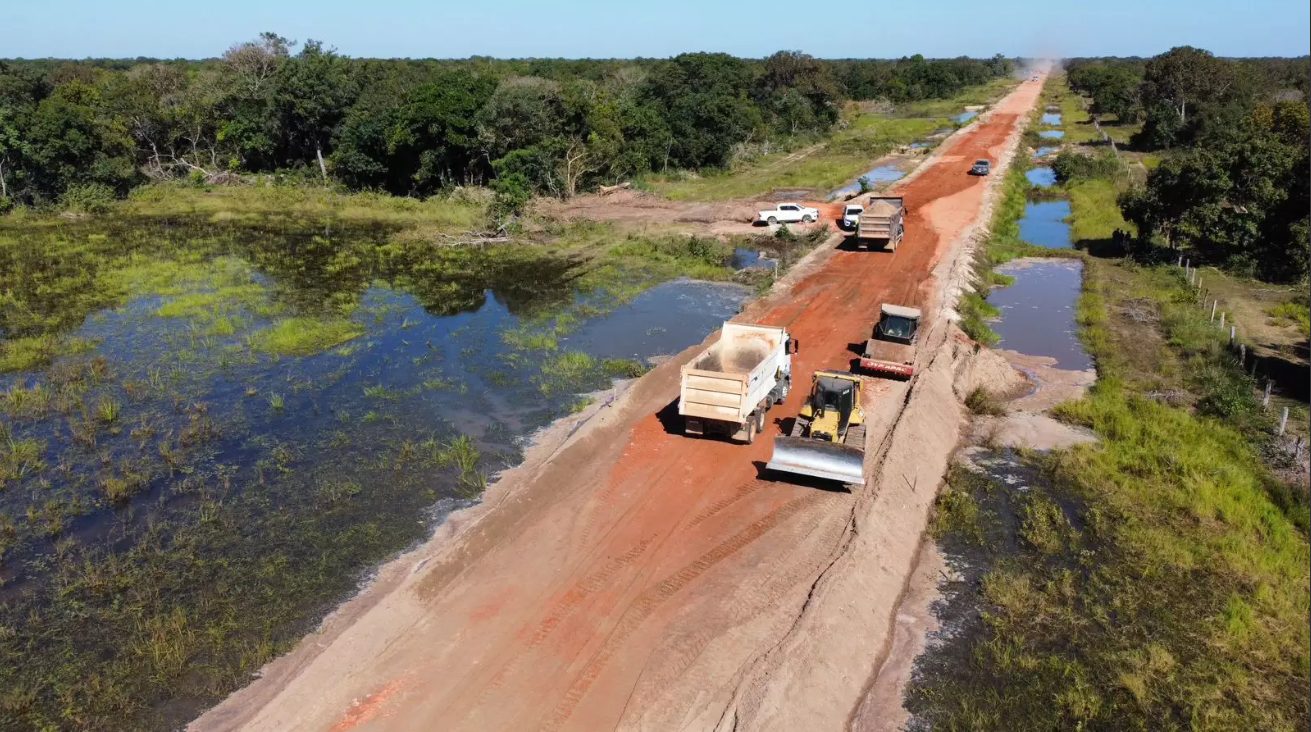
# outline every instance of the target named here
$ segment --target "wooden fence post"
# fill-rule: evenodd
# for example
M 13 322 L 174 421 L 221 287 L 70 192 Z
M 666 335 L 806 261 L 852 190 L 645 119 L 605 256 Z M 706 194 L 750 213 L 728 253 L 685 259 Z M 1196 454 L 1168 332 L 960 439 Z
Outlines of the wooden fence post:
M 1220 319 L 1219 328 L 1223 331 L 1225 324 L 1225 318 L 1226 316 L 1224 312 L 1220 312 Z M 1231 338 L 1230 340 L 1232 345 L 1233 338 L 1231 333 Z
M 1271 395 L 1272 381 L 1267 377 L 1265 384 L 1264 393 L 1262 402 L 1263 408 L 1268 409 Z
M 1218 304 L 1218 300 L 1213 300 L 1213 302 L 1210 314 L 1210 321 L 1214 324 Z
M 1231 348 L 1234 343 L 1236 338 L 1236 327 L 1231 325 L 1230 328 L 1229 341 Z M 1223 329 L 1223 318 L 1224 314 L 1222 312 L 1222 322 L 1221 326 Z
M 1280 436 L 1284 435 L 1289 414 L 1289 407 L 1284 407 L 1280 423 L 1279 432 Z

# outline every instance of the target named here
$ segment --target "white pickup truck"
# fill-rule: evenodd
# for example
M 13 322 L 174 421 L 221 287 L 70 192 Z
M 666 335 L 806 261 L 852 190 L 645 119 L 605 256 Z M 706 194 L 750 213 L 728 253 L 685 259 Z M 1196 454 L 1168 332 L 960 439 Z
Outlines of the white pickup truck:
M 722 328 L 719 340 L 681 369 L 681 387 L 678 405 L 679 414 L 685 418 L 685 434 L 696 436 L 715 435 L 725 436 L 750 444 L 766 425 L 766 412 L 788 396 L 791 380 L 791 357 L 797 347 L 785 328 L 728 322 Z
M 796 203 L 780 203 L 775 209 L 759 211 L 758 220 L 771 225 L 782 223 L 795 223 L 799 222 L 810 223 L 818 220 L 819 212 L 817 208 L 804 207 Z

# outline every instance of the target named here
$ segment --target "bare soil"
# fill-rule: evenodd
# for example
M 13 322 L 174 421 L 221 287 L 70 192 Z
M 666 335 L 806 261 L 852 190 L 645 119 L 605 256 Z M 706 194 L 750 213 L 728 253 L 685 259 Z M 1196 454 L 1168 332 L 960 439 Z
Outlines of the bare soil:
M 948 139 L 912 180 L 893 189 L 908 200 L 907 235 L 896 252 L 851 251 L 829 244 L 802 261 L 770 295 L 749 307 L 738 320 L 786 326 L 801 343 L 794 372 L 849 367 L 884 301 L 923 308 L 929 330 L 913 382 L 871 381 L 867 392 L 867 473 L 877 477 L 854 493 L 821 484 L 790 482 L 762 472 L 773 442 L 797 412 L 807 389 L 798 389 L 770 414 L 771 426 L 753 446 L 684 437 L 676 411 L 679 368 L 702 348 L 694 347 L 658 366 L 610 401 L 551 428 L 519 467 L 504 474 L 479 506 L 452 517 L 430 542 L 380 569 L 377 580 L 286 656 L 268 665 L 257 680 L 193 723 L 196 730 L 502 729 L 729 728 L 829 729 L 845 725 L 888 649 L 894 609 L 905 587 L 932 502 L 962 423 L 957 368 L 974 350 L 954 332 L 940 283 L 960 269 L 959 255 L 985 209 L 985 191 L 999 179 L 966 176 L 964 161 L 1010 156 L 1042 81 L 1023 83 L 984 119 Z M 693 215 L 721 222 L 740 215 L 716 203 Z M 605 219 L 609 206 L 574 202 L 573 214 Z M 660 208 L 660 203 L 633 199 L 628 210 Z

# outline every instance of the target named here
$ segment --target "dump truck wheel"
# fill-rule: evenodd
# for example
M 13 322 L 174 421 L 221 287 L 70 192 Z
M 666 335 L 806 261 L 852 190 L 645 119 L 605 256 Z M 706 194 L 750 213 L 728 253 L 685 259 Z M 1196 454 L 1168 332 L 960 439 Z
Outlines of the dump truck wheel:
M 766 415 L 764 410 L 758 412 L 756 418 L 756 432 L 763 432 L 766 426 Z
M 754 442 L 756 434 L 756 419 L 749 419 L 745 427 L 746 431 L 746 435 L 744 439 L 745 444 L 751 444 Z

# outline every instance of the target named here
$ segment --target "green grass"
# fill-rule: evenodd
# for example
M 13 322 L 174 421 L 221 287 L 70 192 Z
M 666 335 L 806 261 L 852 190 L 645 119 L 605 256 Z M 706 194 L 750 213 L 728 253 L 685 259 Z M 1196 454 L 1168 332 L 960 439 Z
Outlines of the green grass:
M 360 336 L 364 331 L 363 325 L 348 319 L 336 318 L 293 317 L 280 320 L 271 327 L 253 334 L 250 341 L 255 351 L 278 356 L 307 356 L 323 352 Z
M 1071 235 L 1076 245 L 1087 242 L 1110 239 L 1117 229 L 1136 234 L 1136 227 L 1123 218 L 1117 200 L 1121 187 L 1111 180 L 1101 178 L 1074 182 L 1066 186 L 1071 206 Z
M 952 115 L 959 114 L 965 106 L 995 102 L 1015 85 L 1014 79 L 1000 79 L 963 92 L 950 99 L 911 103 L 890 113 L 872 112 L 855 107 L 845 115 L 842 125 L 827 138 L 795 150 L 777 152 L 739 163 L 730 170 L 697 176 L 686 174 L 646 176 L 640 185 L 672 200 L 716 201 L 756 196 L 775 189 L 813 189 L 825 193 L 855 179 L 878 159 L 898 147 L 923 139 L 936 130 L 953 126 Z
M 0 341 L 0 373 L 18 371 L 29 371 L 45 365 L 61 350 L 61 338 L 50 334 L 43 334 L 34 336 L 22 337 Z
M 1311 311 L 1306 302 L 1285 302 L 1267 309 L 1267 314 L 1274 318 L 1297 326 L 1304 336 L 1311 336 Z
M 142 186 L 134 190 L 128 200 L 120 204 L 116 212 L 122 215 L 154 217 L 201 217 L 216 223 L 254 223 L 266 218 L 293 218 L 386 226 L 406 230 L 415 238 L 442 232 L 450 233 L 478 230 L 483 224 L 490 195 L 483 189 L 460 189 L 450 194 L 422 200 L 371 192 L 347 193 L 324 187 L 293 185 L 266 186 L 198 187 L 180 183 Z
M 1027 460 L 1041 478 L 1021 492 L 957 468 L 939 499 L 934 532 L 952 547 L 970 547 L 986 568 L 974 599 L 982 614 L 978 626 L 939 652 L 967 660 L 939 665 L 911 689 L 911 710 L 938 729 L 1305 729 L 1310 715 L 1304 690 L 1311 677 L 1309 580 L 1306 504 L 1280 486 L 1264 464 L 1255 438 L 1234 419 L 1146 398 L 1139 374 L 1152 368 L 1134 342 L 1155 326 L 1128 319 L 1121 306 L 1142 291 L 1126 292 L 1124 275 L 1101 277 L 1120 265 L 1093 259 L 1079 313 L 1083 335 L 1099 367 L 1099 381 L 1084 399 L 1061 406 L 1059 416 L 1095 431 L 1101 442 Z M 1195 367 L 1206 347 L 1177 312 L 1165 312 L 1157 338 Z M 1170 304 L 1176 291 L 1165 269 L 1127 273 Z M 1205 386 L 1184 374 L 1180 384 L 1198 391 Z M 1001 513 L 1014 513 L 1014 524 L 999 521 Z

